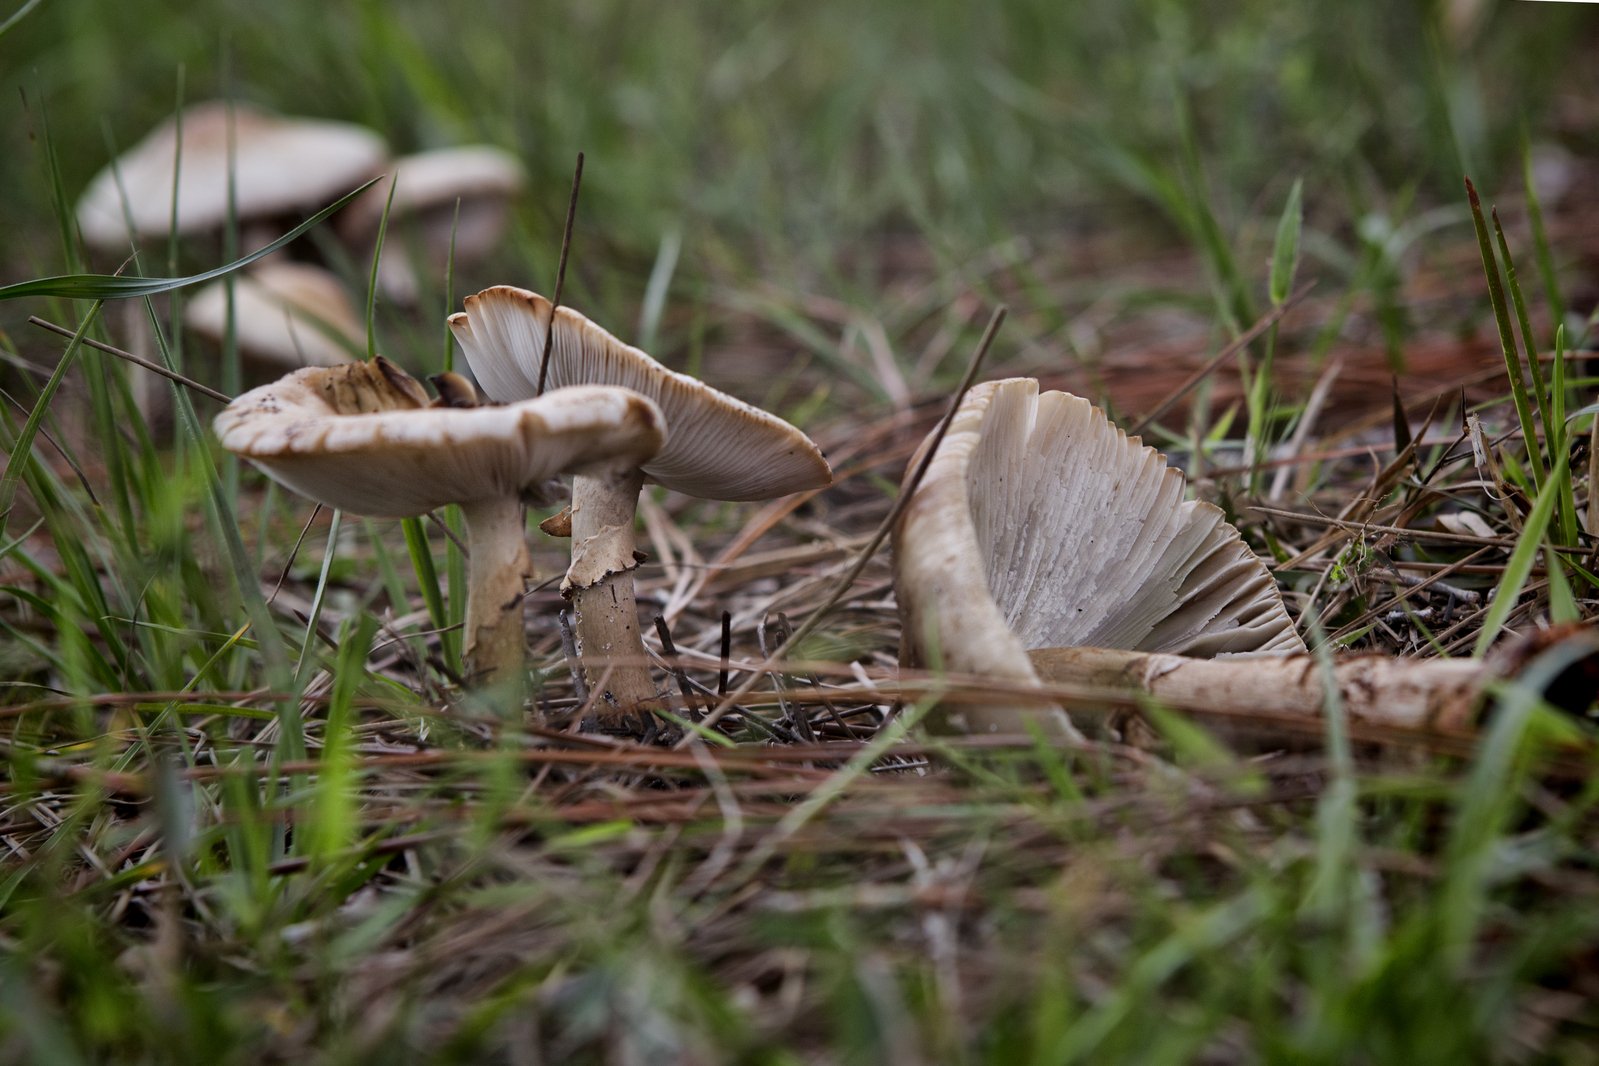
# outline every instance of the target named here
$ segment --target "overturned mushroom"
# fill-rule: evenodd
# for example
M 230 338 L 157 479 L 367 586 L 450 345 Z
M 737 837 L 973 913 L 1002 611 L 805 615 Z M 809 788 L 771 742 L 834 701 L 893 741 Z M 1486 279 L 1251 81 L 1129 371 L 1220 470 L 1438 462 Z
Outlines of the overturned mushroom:
M 1197 713 L 1311 717 L 1323 713 L 1329 682 L 1350 718 L 1407 729 L 1458 730 L 1471 725 L 1489 682 L 1516 674 L 1538 651 L 1563 640 L 1573 661 L 1544 695 L 1558 706 L 1581 712 L 1596 698 L 1596 638 L 1590 631 L 1558 631 L 1512 645 L 1487 660 L 1405 660 L 1376 655 L 1342 656 L 1328 669 L 1303 649 L 1269 574 L 1215 507 L 1183 499 L 1183 479 L 1154 451 L 1127 437 L 1086 401 L 1060 392 L 1042 393 L 1032 379 L 1013 379 L 975 387 L 962 405 L 895 531 L 895 579 L 903 623 L 902 659 L 906 664 L 1005 679 L 1026 688 L 1052 683 L 1083 688 L 1129 704 L 1149 699 Z M 1031 722 L 1057 735 L 1073 735 L 1063 709 L 987 703 L 945 711 L 945 724 L 964 730 L 1023 732 Z
M 328 506 L 376 517 L 413 517 L 450 503 L 460 503 L 467 527 L 470 553 L 464 650 L 472 680 L 520 682 L 523 655 L 522 594 L 531 575 L 521 510 L 523 499 L 542 500 L 546 481 L 576 470 L 604 480 L 635 469 L 660 450 L 664 423 L 656 404 L 625 389 L 602 387 L 565 389 L 537 399 L 503 406 L 472 407 L 471 387 L 454 375 L 440 383 L 445 406 L 430 406 L 420 384 L 380 356 L 373 361 L 297 371 L 279 381 L 241 395 L 215 419 L 214 427 L 224 447 L 254 461 L 279 483 Z
M 548 374 L 549 388 L 589 384 L 623 385 L 657 402 L 665 420 L 668 441 L 656 456 L 625 472 L 615 467 L 606 474 L 583 473 L 574 478 L 571 516 L 572 562 L 562 589 L 574 602 L 579 650 L 591 688 L 609 696 L 595 714 L 601 729 L 626 732 L 639 728 L 633 712 L 649 707 L 657 697 L 640 634 L 633 587 L 635 513 L 639 492 L 646 479 L 692 496 L 731 501 L 767 499 L 829 484 L 832 472 L 814 443 L 789 423 L 665 367 L 640 350 L 624 344 L 576 312 L 562 307 L 555 314 Z M 509 401 L 534 396 L 552 307 L 542 295 L 502 285 L 465 299 L 466 311 L 450 316 L 450 325 L 476 378 L 490 396 Z
M 1304 651 L 1271 576 L 1214 505 L 1184 500 L 1184 480 L 1157 452 L 1122 433 L 1086 400 L 1060 392 L 1040 393 L 1033 379 L 1010 379 L 971 389 L 894 532 L 895 582 L 903 624 L 902 662 L 1003 678 L 1034 688 L 1041 684 L 1028 650 L 1066 646 L 1122 648 L 1194 657 Z M 1056 735 L 1074 735 L 1072 724 L 1060 708 L 998 704 L 947 709 L 943 719 L 950 728 L 978 732 L 1023 732 L 1031 722 Z
M 288 262 L 266 262 L 243 273 L 234 282 L 233 324 L 240 353 L 245 360 L 282 370 L 306 366 L 330 366 L 347 361 L 364 347 L 365 326 L 336 275 L 318 266 Z M 185 307 L 184 321 L 193 331 L 220 345 L 228 330 L 227 279 L 198 290 Z

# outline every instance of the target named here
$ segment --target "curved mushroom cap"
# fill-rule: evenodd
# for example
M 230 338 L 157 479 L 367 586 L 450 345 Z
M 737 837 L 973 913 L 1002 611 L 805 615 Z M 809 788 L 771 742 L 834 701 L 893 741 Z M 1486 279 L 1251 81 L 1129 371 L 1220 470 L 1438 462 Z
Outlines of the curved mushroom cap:
M 658 451 L 664 439 L 663 417 L 650 400 L 618 387 L 568 388 L 537 399 L 504 406 L 458 408 L 429 406 L 421 385 L 380 356 L 372 361 L 301 370 L 237 397 L 216 419 L 213 426 L 224 447 L 259 464 L 272 478 L 313 500 L 358 514 L 380 517 L 413 517 L 449 503 L 466 503 L 511 495 L 537 495 L 544 483 L 563 473 L 612 466 L 636 467 Z
M 365 326 L 338 277 L 325 269 L 309 264 L 267 261 L 241 274 L 234 283 L 234 324 L 240 349 L 247 357 L 285 367 L 329 366 L 348 361 L 364 348 Z M 227 330 L 227 280 L 220 281 L 199 290 L 185 307 L 184 321 L 192 330 L 219 344 Z
M 521 162 L 511 153 L 490 145 L 472 145 L 421 152 L 394 160 L 390 165 L 390 175 L 359 196 L 340 217 L 340 225 L 346 232 L 363 234 L 376 231 L 387 207 L 391 218 L 443 207 L 452 217 L 456 200 L 463 201 L 463 223 L 468 221 L 466 203 L 475 200 L 507 200 L 521 190 L 527 177 Z M 389 202 L 390 185 L 394 185 L 392 206 Z M 457 245 L 477 242 L 465 242 L 458 234 Z
M 547 384 L 548 389 L 584 384 L 609 384 L 629 388 L 656 401 L 665 417 L 670 439 L 658 456 L 642 468 L 657 483 L 695 497 L 732 501 L 768 499 L 830 484 L 831 470 L 815 444 L 804 433 L 778 417 L 667 368 L 637 348 L 626 345 L 575 311 L 562 307 L 557 310 Z M 478 382 L 488 394 L 503 401 L 534 396 L 551 304 L 539 294 L 509 286 L 497 286 L 465 299 L 466 311 L 450 316 L 449 323 Z
M 170 118 L 91 180 L 76 209 L 82 236 L 91 246 L 115 249 L 129 241 L 129 220 L 136 236 L 167 234 L 172 227 L 174 185 L 177 191 L 176 232 L 184 234 L 220 227 L 229 217 L 229 173 L 233 174 L 235 211 L 239 219 L 258 218 L 325 203 L 378 173 L 388 155 L 385 140 L 376 132 L 351 123 L 272 116 L 243 104 L 232 105 L 233 159 L 229 160 L 229 104 L 214 100 L 188 107 L 181 115 L 181 160 L 178 121 Z
M 1011 379 L 977 386 L 970 390 L 894 532 L 895 584 L 903 622 L 903 656 L 911 665 L 938 661 L 948 670 L 1038 683 L 1025 651 L 1045 647 L 1085 646 L 1174 653 L 1199 657 L 1239 653 L 1284 653 L 1305 650 L 1270 574 L 1215 505 L 1184 499 L 1184 478 L 1156 451 L 1127 436 L 1085 399 L 1061 392 L 1040 393 L 1034 379 Z

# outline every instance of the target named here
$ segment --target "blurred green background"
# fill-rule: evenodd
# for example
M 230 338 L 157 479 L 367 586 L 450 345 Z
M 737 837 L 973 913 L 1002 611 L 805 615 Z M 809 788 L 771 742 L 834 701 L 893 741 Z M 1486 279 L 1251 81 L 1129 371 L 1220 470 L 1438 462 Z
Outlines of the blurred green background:
M 1193 230 L 1186 213 L 1203 203 L 1229 238 L 1257 218 L 1274 219 L 1295 177 L 1304 176 L 1310 224 L 1333 232 L 1377 207 L 1397 213 L 1459 199 L 1463 171 L 1489 191 L 1519 174 L 1522 135 L 1593 155 L 1599 127 L 1570 101 L 1591 99 L 1599 13 L 1587 5 L 1463 0 L 1340 3 L 1137 0 L 876 3 L 526 3 L 166 4 L 44 0 L 0 37 L 6 105 L 0 112 L 5 280 L 63 269 L 51 170 L 72 198 L 99 167 L 186 101 L 226 94 L 288 113 L 353 119 L 377 127 L 399 151 L 484 140 L 516 150 L 533 175 L 514 239 L 487 280 L 548 285 L 575 154 L 588 153 L 571 299 L 629 323 L 664 236 L 682 234 L 674 297 L 693 300 L 707 282 L 746 288 L 766 282 L 855 299 L 870 296 L 910 242 L 932 271 L 958 272 L 971 254 L 1017 235 L 1071 240 L 1086 229 L 1125 231 L 1127 240 L 1181 238 Z

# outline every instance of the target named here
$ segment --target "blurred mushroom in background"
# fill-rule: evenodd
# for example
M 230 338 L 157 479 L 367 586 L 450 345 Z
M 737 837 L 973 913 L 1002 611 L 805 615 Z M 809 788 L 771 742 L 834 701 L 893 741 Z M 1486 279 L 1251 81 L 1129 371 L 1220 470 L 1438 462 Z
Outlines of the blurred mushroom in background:
M 338 277 L 317 265 L 274 260 L 256 265 L 233 280 L 233 331 L 245 367 L 281 372 L 307 366 L 328 366 L 358 358 L 364 352 L 366 327 Z M 229 331 L 227 278 L 197 290 L 185 306 L 184 322 L 192 331 L 220 347 Z
M 336 223 L 341 238 L 358 253 L 371 254 L 387 208 L 388 216 L 383 255 L 378 266 L 379 291 L 398 304 L 410 305 L 417 300 L 419 282 L 410 252 L 416 253 L 422 268 L 442 279 L 452 254 L 457 265 L 477 263 L 491 253 L 505 236 L 512 202 L 526 182 L 526 171 L 514 155 L 490 145 L 475 145 L 422 152 L 393 160 L 388 177 L 372 187 L 340 214 Z

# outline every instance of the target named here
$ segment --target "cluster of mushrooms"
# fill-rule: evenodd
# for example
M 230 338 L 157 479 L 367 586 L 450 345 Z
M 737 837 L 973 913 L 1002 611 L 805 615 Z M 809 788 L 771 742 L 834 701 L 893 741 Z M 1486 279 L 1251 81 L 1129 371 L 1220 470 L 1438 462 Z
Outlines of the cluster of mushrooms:
M 448 323 L 477 382 L 451 373 L 432 378 L 437 397 L 390 361 L 347 362 L 364 347 L 364 326 L 337 277 L 323 266 L 278 255 L 255 264 L 234 282 L 198 291 L 186 306 L 186 324 L 216 341 L 233 328 L 246 359 L 294 372 L 240 396 L 215 420 L 220 441 L 285 485 L 328 506 L 372 517 L 415 517 L 452 502 L 463 507 L 471 552 L 464 652 L 471 684 L 522 694 L 527 680 L 522 602 L 532 576 L 523 508 L 555 501 L 561 476 L 572 478 L 570 520 L 544 529 L 571 535 L 571 563 L 562 583 L 593 708 L 585 724 L 611 733 L 653 733 L 649 712 L 663 705 L 641 636 L 633 587 L 635 507 L 646 481 L 701 498 L 749 502 L 827 486 L 833 475 L 815 443 L 786 421 L 668 369 L 571 310 L 526 290 L 501 285 L 471 296 Z M 893 532 L 903 665 L 1005 682 L 978 701 L 951 701 L 933 721 L 949 730 L 1079 736 L 1073 714 L 1097 708 L 1047 697 L 1045 686 L 1075 685 L 1194 708 L 1303 716 L 1322 712 L 1328 683 L 1298 634 L 1271 575 L 1215 506 L 1186 500 L 1183 476 L 1083 399 L 1016 378 L 972 388 L 939 441 Z M 525 175 L 514 156 L 482 145 L 393 159 L 381 135 L 349 123 L 279 117 L 238 104 L 211 102 L 186 108 L 93 179 L 76 210 L 88 246 L 109 253 L 153 237 L 219 235 L 232 220 L 250 247 L 274 240 L 304 211 L 379 176 L 383 178 L 334 219 L 338 241 L 352 254 L 370 249 L 383 223 L 431 270 L 491 251 Z M 1337 693 L 1352 715 L 1410 727 L 1447 728 L 1468 724 L 1493 669 L 1475 661 L 1410 662 L 1368 655 L 1335 666 Z M 415 300 L 418 284 L 409 256 L 387 255 L 377 264 L 381 292 L 397 304 Z
M 420 286 L 413 261 L 441 274 L 451 254 L 457 264 L 471 263 L 493 251 L 505 229 L 510 205 L 526 180 L 522 165 L 511 153 L 486 145 L 450 147 L 395 158 L 381 134 L 354 123 L 274 115 L 240 103 L 210 101 L 190 106 L 155 129 L 93 178 L 76 206 L 77 224 L 87 246 L 98 255 L 120 256 L 141 241 L 170 237 L 219 240 L 230 219 L 237 224 L 244 248 L 257 248 L 281 236 L 302 215 L 377 177 L 381 179 L 336 216 L 333 229 L 344 252 L 359 261 L 371 252 L 387 211 L 387 241 L 414 254 L 384 254 L 378 265 L 378 286 L 385 299 L 407 306 L 416 300 Z M 244 360 L 277 374 L 291 368 L 340 364 L 365 350 L 365 325 L 339 277 L 321 264 L 280 254 L 259 261 L 232 281 L 232 328 Z M 184 324 L 198 335 L 219 344 L 229 329 L 229 281 L 221 281 L 195 292 L 185 307 Z
M 652 735 L 650 712 L 665 706 L 643 645 L 633 587 L 635 507 L 646 481 L 704 498 L 734 501 L 766 499 L 829 485 L 832 472 L 815 444 L 793 425 L 663 366 L 576 313 L 527 290 L 500 285 L 470 297 L 449 323 L 482 390 L 455 373 L 433 377 L 437 398 L 386 359 L 303 370 L 238 397 L 214 422 L 221 442 L 290 488 L 326 505 L 373 517 L 410 517 L 456 502 L 466 518 L 470 557 L 465 652 L 471 682 L 524 696 L 526 673 L 522 600 L 531 579 L 523 507 L 552 503 L 560 476 L 571 475 L 571 561 L 561 588 L 573 605 L 578 656 L 592 699 L 586 726 L 605 732 Z M 1158 452 L 1125 435 L 1085 399 L 1040 389 L 1034 379 L 1008 379 L 974 387 L 954 415 L 894 531 L 895 583 L 902 619 L 902 663 L 1002 682 L 977 701 L 952 701 L 934 721 L 946 731 L 1081 736 L 1070 713 L 1105 709 L 1035 691 L 1063 683 L 1206 711 L 1314 717 L 1326 707 L 1328 679 L 1297 633 L 1272 576 L 1215 506 L 1185 499 L 1184 479 Z M 1454 730 L 1468 726 L 1494 669 L 1474 661 L 1406 661 L 1368 655 L 1343 660 L 1332 671 L 1337 691 L 1351 716 L 1409 728 Z M 548 390 L 536 396 L 548 336 Z
M 729 501 L 768 499 L 830 484 L 831 470 L 814 442 L 784 420 L 672 371 L 575 313 L 526 290 L 501 285 L 471 296 L 449 323 L 480 386 L 495 402 L 484 402 L 470 381 L 450 373 L 433 379 L 438 396 L 431 400 L 417 381 L 385 359 L 304 369 L 239 396 L 214 422 L 223 446 L 253 461 L 278 482 L 325 505 L 373 517 L 414 517 L 452 502 L 463 507 L 470 556 L 464 651 L 470 681 L 520 694 L 525 680 L 523 598 L 532 574 L 525 540 L 524 505 L 549 503 L 557 477 L 571 475 L 571 563 L 561 587 L 573 605 L 573 632 L 593 704 L 585 724 L 600 731 L 648 735 L 659 697 L 641 635 L 633 586 L 635 509 L 645 480 L 694 496 Z M 547 391 L 535 395 L 548 336 Z

